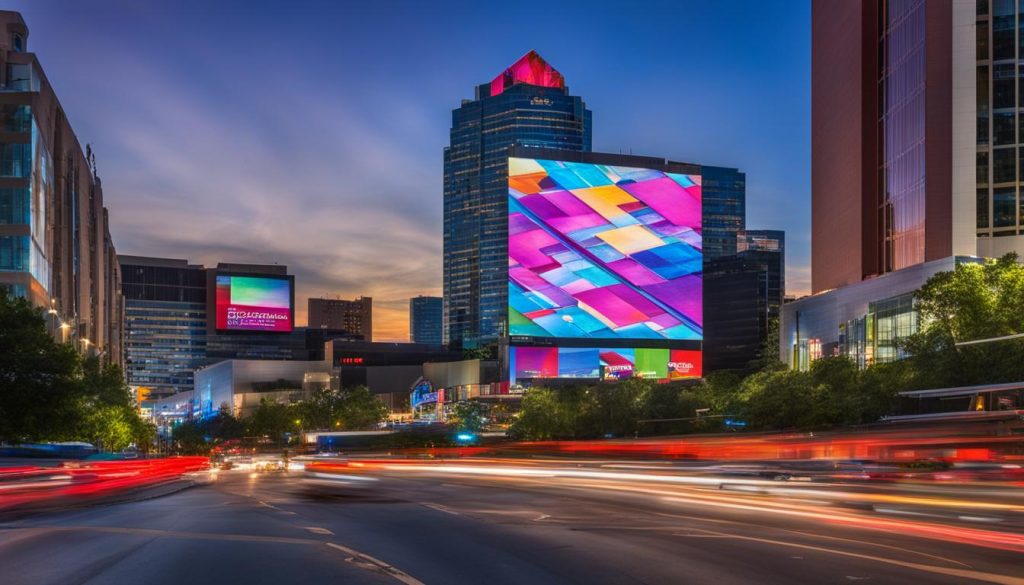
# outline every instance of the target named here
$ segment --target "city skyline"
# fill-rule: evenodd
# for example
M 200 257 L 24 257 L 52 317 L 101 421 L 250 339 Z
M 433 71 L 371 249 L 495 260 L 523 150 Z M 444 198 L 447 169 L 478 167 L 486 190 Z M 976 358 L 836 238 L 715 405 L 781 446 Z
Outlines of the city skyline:
M 595 117 L 594 150 L 656 156 L 743 168 L 748 176 L 749 227 L 789 231 L 788 286 L 796 294 L 809 291 L 809 7 L 804 3 L 714 5 L 651 3 L 626 15 L 600 10 L 581 11 L 569 4 L 546 8 L 544 16 L 513 11 L 501 31 L 487 26 L 488 8 L 455 2 L 434 13 L 412 4 L 394 3 L 364 7 L 311 2 L 292 14 L 283 4 L 245 3 L 247 20 L 235 19 L 242 4 L 227 2 L 209 10 L 192 1 L 162 8 L 110 1 L 86 8 L 62 2 L 14 2 L 10 8 L 25 14 L 33 44 L 83 142 L 93 145 L 110 212 L 113 237 L 119 253 L 182 258 L 210 265 L 219 261 L 285 264 L 296 274 L 296 324 L 305 323 L 305 297 L 366 295 L 375 298 L 375 339 L 407 339 L 409 297 L 441 293 L 441 149 L 447 140 L 451 111 L 473 86 L 496 75 L 532 48 L 566 76 L 572 93 L 584 96 Z M 625 45 L 592 38 L 630 30 L 650 32 Z M 683 34 L 666 34 L 686 22 L 702 22 Z M 469 32 L 455 37 L 445 34 L 446 26 Z

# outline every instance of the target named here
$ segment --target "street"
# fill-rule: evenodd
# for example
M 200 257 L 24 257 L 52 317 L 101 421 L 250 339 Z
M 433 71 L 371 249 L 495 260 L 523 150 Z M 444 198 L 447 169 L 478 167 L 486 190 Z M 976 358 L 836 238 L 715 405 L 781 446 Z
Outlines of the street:
M 353 488 L 331 491 L 309 487 L 298 474 L 223 472 L 215 483 L 140 501 L 42 515 L 0 524 L 0 561 L 8 585 L 131 583 L 328 583 L 758 583 L 1024 583 L 1021 500 L 996 489 L 979 505 L 968 498 L 954 502 L 938 493 L 905 493 L 904 488 L 869 489 L 738 479 L 725 482 L 696 474 L 682 475 L 684 483 L 644 481 L 645 470 L 619 465 L 599 469 L 536 464 L 513 469 L 483 463 L 465 470 L 452 466 L 386 466 L 369 474 Z M 978 508 L 966 516 L 958 507 Z

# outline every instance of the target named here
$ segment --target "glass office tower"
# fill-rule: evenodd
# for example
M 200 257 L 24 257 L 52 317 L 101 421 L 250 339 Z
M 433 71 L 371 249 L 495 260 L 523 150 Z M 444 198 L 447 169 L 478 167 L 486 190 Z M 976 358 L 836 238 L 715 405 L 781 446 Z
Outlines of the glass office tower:
M 701 166 L 702 182 L 703 227 L 702 234 L 704 260 L 708 262 L 737 253 L 737 234 L 745 228 L 745 173 L 733 168 Z
M 133 389 L 146 388 L 149 398 L 158 398 L 193 389 L 193 370 L 206 364 L 207 322 L 206 299 L 206 274 L 203 266 L 191 265 L 185 260 L 120 256 L 125 306 L 125 371 L 128 383 Z
M 474 100 L 465 100 L 453 113 L 449 147 L 444 150 L 444 230 L 443 277 L 445 342 L 455 347 L 474 348 L 494 342 L 505 330 L 507 302 L 507 172 L 509 150 L 513 145 L 575 151 L 591 151 L 591 114 L 580 97 L 571 95 L 562 76 L 532 50 L 489 83 L 477 86 Z
M 410 338 L 412 342 L 439 345 L 443 343 L 443 301 L 442 297 L 418 296 L 410 299 Z

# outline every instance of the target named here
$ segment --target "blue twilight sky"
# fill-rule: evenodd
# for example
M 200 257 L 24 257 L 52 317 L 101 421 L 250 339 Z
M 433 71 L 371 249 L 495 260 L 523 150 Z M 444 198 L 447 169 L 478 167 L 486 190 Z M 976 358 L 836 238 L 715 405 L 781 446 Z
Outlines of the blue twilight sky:
M 747 173 L 748 227 L 787 230 L 788 292 L 809 290 L 810 162 L 810 12 L 807 0 L 746 1 L 576 2 L 453 1 L 9 0 L 5 7 L 22 12 L 30 29 L 29 48 L 38 55 L 82 143 L 93 144 L 119 253 L 184 258 L 209 265 L 218 261 L 284 263 L 296 274 L 300 324 L 307 295 L 374 296 L 376 339 L 406 339 L 408 297 L 441 292 L 442 148 L 447 144 L 451 110 L 527 51 L 534 48 L 564 75 L 570 88 L 594 113 L 594 150 L 660 156 L 697 163 L 738 167 Z

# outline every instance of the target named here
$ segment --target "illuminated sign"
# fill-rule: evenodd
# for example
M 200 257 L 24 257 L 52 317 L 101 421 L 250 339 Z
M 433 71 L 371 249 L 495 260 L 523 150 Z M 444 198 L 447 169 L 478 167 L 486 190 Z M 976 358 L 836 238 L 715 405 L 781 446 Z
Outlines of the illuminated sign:
M 573 338 L 633 340 L 701 340 L 703 336 L 702 294 L 701 177 L 642 168 L 514 157 L 509 159 L 508 198 L 508 309 L 509 335 L 514 338 Z
M 657 380 L 677 380 L 701 377 L 701 351 L 657 348 L 587 348 L 518 346 L 509 349 L 511 383 L 515 384 L 516 380 L 555 378 L 570 378 L 620 380 L 636 377 Z
M 364 364 L 364 358 L 360 357 L 342 357 L 338 359 L 339 365 L 360 365 Z
M 291 332 L 293 323 L 292 298 L 292 282 L 289 278 L 227 275 L 216 275 L 216 330 L 224 331 Z

